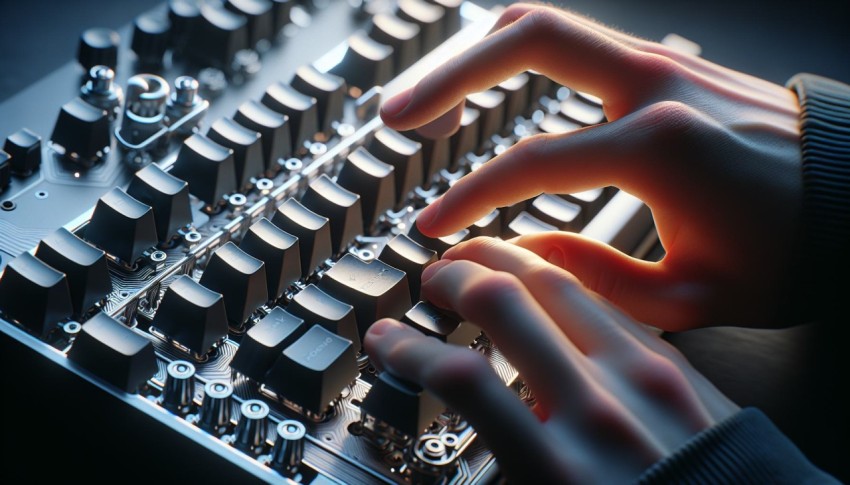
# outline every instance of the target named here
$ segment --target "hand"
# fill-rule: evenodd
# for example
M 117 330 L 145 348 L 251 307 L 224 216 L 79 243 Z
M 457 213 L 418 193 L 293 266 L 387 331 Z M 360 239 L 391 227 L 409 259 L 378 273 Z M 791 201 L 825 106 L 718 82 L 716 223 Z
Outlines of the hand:
M 639 197 L 651 208 L 666 255 L 660 263 L 645 263 L 576 234 L 552 233 L 521 238 L 517 243 L 572 272 L 587 286 L 637 319 L 670 331 L 715 324 L 777 325 L 791 323 L 781 303 L 794 303 L 790 277 L 801 222 L 802 184 L 798 121 L 799 108 L 794 94 L 785 88 L 607 28 L 570 13 L 542 6 L 514 5 L 505 11 L 492 32 L 476 45 L 428 75 L 414 87 L 389 100 L 381 110 L 386 125 L 402 131 L 420 127 L 429 134 L 446 134 L 456 129 L 464 96 L 484 90 L 517 73 L 533 69 L 564 85 L 602 97 L 608 123 L 561 135 L 539 135 L 527 138 L 455 184 L 446 194 L 420 214 L 418 224 L 422 233 L 432 236 L 449 234 L 467 226 L 497 207 L 509 206 L 542 193 L 569 193 L 612 184 Z
M 503 472 L 516 483 L 618 483 L 635 480 L 644 469 L 677 449 L 692 436 L 736 412 L 738 408 L 696 371 L 675 348 L 583 287 L 575 277 L 525 249 L 496 239 L 478 238 L 446 251 L 444 259 L 426 268 L 423 277 L 423 295 L 434 304 L 454 311 L 481 328 L 516 368 L 538 401 L 533 411 L 505 386 L 478 352 L 443 343 L 389 318 L 375 323 L 366 334 L 364 345 L 375 366 L 430 390 L 447 405 L 468 419 L 493 451 Z

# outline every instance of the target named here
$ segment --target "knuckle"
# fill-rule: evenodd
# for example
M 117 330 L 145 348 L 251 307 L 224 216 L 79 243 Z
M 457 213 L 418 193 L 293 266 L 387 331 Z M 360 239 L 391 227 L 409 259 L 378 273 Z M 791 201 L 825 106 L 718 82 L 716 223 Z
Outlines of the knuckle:
M 691 140 L 700 133 L 699 129 L 703 124 L 703 116 L 699 111 L 685 103 L 678 101 L 666 100 L 652 104 L 641 112 L 639 123 L 645 135 L 644 139 L 647 143 L 654 144 L 661 143 L 669 147 L 689 145 Z
M 529 11 L 519 19 L 524 23 L 523 28 L 531 35 L 536 37 L 541 36 L 547 36 L 558 31 L 564 21 L 564 17 L 549 9 L 540 7 Z
M 468 348 L 446 345 L 445 353 L 438 359 L 434 360 L 424 373 L 422 385 L 438 395 L 449 396 L 459 393 L 465 393 L 474 392 L 487 378 L 492 369 L 482 355 Z
M 656 353 L 641 353 L 638 359 L 633 359 L 627 370 L 635 387 L 641 391 L 646 396 L 667 402 L 679 403 L 687 399 L 690 395 L 690 386 L 686 376 L 680 367 L 670 359 Z
M 634 51 L 634 55 L 633 60 L 636 64 L 645 81 L 649 81 L 652 85 L 657 86 L 669 83 L 680 78 L 684 71 L 679 63 L 670 57 L 657 53 L 642 51 Z

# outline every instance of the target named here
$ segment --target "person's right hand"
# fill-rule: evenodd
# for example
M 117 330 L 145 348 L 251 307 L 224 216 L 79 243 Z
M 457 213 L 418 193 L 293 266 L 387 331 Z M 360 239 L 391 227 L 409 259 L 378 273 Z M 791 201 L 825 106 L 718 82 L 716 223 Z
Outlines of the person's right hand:
M 535 70 L 564 85 L 602 97 L 608 123 L 561 135 L 539 135 L 527 138 L 455 184 L 446 194 L 419 215 L 418 228 L 428 236 L 448 235 L 471 224 L 497 207 L 507 206 L 543 193 L 569 193 L 612 184 L 639 197 L 651 208 L 666 255 L 659 263 L 643 262 L 573 233 L 551 233 L 520 238 L 516 243 L 567 269 L 588 286 L 638 319 L 669 331 L 715 324 L 773 325 L 794 322 L 782 321 L 776 310 L 792 300 L 790 276 L 800 228 L 802 185 L 798 102 L 788 89 L 610 29 L 570 13 L 543 6 L 516 5 L 506 10 L 491 33 L 476 45 L 426 76 L 414 87 L 392 98 L 381 109 L 385 124 L 400 131 L 424 127 L 431 133 L 445 134 L 456 128 L 465 95 L 482 91 L 522 71 Z

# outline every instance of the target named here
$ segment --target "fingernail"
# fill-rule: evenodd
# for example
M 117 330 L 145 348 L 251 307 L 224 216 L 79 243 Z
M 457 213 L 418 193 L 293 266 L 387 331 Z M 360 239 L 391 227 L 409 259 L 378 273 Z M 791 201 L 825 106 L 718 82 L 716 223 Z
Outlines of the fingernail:
M 563 267 L 565 263 L 565 258 L 563 252 L 559 249 L 554 249 L 548 254 L 547 259 L 550 263 L 554 265 L 559 267 Z
M 433 202 L 419 213 L 416 218 L 415 223 L 420 230 L 424 229 L 427 236 L 431 227 L 431 226 L 439 214 L 440 205 L 443 198 L 440 198 Z
M 432 121 L 416 129 L 417 133 L 429 139 L 437 139 L 446 138 L 458 131 L 463 113 L 463 104 L 459 104 L 444 114 Z
M 383 319 L 373 324 L 368 330 L 369 333 L 375 336 L 383 336 L 390 333 L 403 329 L 403 325 L 399 322 L 395 320 L 389 319 Z
M 382 116 L 394 117 L 397 115 L 409 105 L 412 98 L 413 88 L 405 90 L 389 99 L 382 105 L 381 110 Z
M 421 276 L 421 282 L 424 284 L 434 276 L 439 270 L 441 268 L 442 268 L 452 261 L 448 259 L 442 259 L 434 263 L 433 263 L 425 268 Z

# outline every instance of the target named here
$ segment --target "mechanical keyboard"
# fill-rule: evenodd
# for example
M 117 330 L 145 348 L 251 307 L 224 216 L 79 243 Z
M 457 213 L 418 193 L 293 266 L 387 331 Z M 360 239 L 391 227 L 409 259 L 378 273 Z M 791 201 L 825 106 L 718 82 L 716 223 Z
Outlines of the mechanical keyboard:
M 461 0 L 299 0 L 228 0 L 224 2 L 175 0 L 142 15 L 119 32 L 94 27 L 80 34 L 77 59 L 0 105 L 0 259 L 0 331 L 58 365 L 261 481 L 287 483 L 492 483 L 499 477 L 495 459 L 465 420 L 418 387 L 373 369 L 360 344 L 367 329 L 377 318 L 394 317 L 442 341 L 471 347 L 485 355 L 504 382 L 530 403 L 534 401 L 520 377 L 476 325 L 420 299 L 420 274 L 451 246 L 475 236 L 509 237 L 554 229 L 580 232 L 640 258 L 657 242 L 650 211 L 639 200 L 611 186 L 574 194 L 547 194 L 497 210 L 468 228 L 445 238 L 430 238 L 416 231 L 415 216 L 456 181 L 525 137 L 541 133 L 563 133 L 605 121 L 600 100 L 529 71 L 488 90 L 468 96 L 459 131 L 449 138 L 434 140 L 385 128 L 376 113 L 381 102 L 486 34 L 499 13 Z

